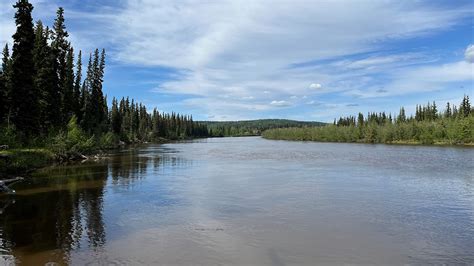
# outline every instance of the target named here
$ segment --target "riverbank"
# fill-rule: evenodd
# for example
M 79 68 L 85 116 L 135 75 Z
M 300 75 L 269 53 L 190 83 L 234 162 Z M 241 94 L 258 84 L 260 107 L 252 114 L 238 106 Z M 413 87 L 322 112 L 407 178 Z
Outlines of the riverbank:
M 291 128 L 272 129 L 263 132 L 262 137 L 266 139 L 278 140 L 299 141 L 331 142 L 340 143 L 359 143 L 378 144 L 401 145 L 425 145 L 448 146 L 474 146 L 474 119 L 473 116 L 455 121 L 427 122 L 413 122 L 397 124 L 389 124 L 378 125 L 374 124 L 359 126 L 340 126 L 332 125 L 321 127 Z
M 90 160 L 95 160 L 107 157 L 109 153 L 126 146 L 143 144 L 148 142 L 142 142 L 126 143 L 119 141 L 112 145 L 102 146 L 96 144 L 97 146 L 90 147 L 87 151 L 79 152 L 72 147 L 68 147 L 68 150 L 58 149 L 55 146 L 43 148 L 19 148 L 4 150 L 0 151 L 0 179 L 9 178 L 19 176 L 28 176 L 32 171 L 55 164 L 64 164 Z M 173 140 L 162 138 L 157 138 L 151 143 L 162 144 L 172 142 Z
M 330 141 L 324 140 L 302 139 L 298 139 L 282 137 L 281 138 L 271 137 L 267 137 L 262 134 L 262 138 L 270 140 L 275 140 L 294 141 L 315 142 L 338 143 L 347 143 L 370 144 L 379 144 L 392 145 L 415 146 L 449 146 L 470 147 L 474 147 L 474 142 L 464 143 L 452 143 L 445 141 L 436 141 L 432 143 L 428 144 L 419 141 L 414 140 L 400 141 L 383 142 L 379 142 L 371 143 L 373 142 L 355 141 Z
M 5 178 L 17 175 L 23 175 L 27 174 L 33 170 L 43 167 L 54 162 L 55 160 L 55 154 L 51 151 L 47 149 L 14 149 L 12 150 L 8 150 L 0 151 L 0 178 Z

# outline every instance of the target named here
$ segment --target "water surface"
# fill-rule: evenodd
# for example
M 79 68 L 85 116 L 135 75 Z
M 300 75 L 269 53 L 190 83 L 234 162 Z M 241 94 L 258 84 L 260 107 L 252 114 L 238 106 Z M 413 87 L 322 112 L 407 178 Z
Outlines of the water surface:
M 474 263 L 474 148 L 403 146 L 296 142 L 265 140 L 257 137 L 209 139 L 159 145 L 148 145 L 113 153 L 109 159 L 68 166 L 50 167 L 37 173 L 35 178 L 15 186 L 18 195 L 0 198 L 0 256 L 4 264 L 42 265 L 48 262 L 63 264 L 151 264 L 196 265 L 235 264 L 245 265 L 338 264 Z

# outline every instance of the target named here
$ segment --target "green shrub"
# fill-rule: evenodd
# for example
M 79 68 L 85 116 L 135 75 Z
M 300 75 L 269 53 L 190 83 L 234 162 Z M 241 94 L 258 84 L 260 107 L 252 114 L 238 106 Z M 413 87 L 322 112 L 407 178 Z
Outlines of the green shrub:
M 111 132 L 108 132 L 100 137 L 99 141 L 99 145 L 101 149 L 112 149 L 116 147 L 117 147 L 118 141 L 119 141 L 117 136 Z
M 14 127 L 1 127 L 0 125 L 0 145 L 7 145 L 11 148 L 16 148 L 20 146 L 19 143 L 20 143 L 17 138 L 16 129 L 15 131 Z
M 53 138 L 53 142 L 51 146 L 52 150 L 60 157 L 69 157 L 84 153 L 90 153 L 94 151 L 96 146 L 94 136 L 88 137 L 84 131 L 77 125 L 77 119 L 74 115 L 70 120 L 67 127 L 67 132 L 60 132 L 57 136 Z

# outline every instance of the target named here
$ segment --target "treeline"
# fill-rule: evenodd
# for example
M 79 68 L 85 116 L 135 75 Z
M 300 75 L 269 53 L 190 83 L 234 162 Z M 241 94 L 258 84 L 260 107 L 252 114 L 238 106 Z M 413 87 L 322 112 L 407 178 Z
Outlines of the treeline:
M 342 117 L 334 120 L 334 124 L 323 127 L 314 127 L 279 129 L 268 130 L 263 133 L 264 138 L 275 139 L 320 141 L 339 142 L 391 143 L 454 144 L 470 144 L 474 143 L 474 110 L 470 103 L 469 96 L 465 95 L 462 101 L 458 106 L 448 103 L 443 111 L 439 111 L 435 102 L 429 103 L 425 105 L 417 105 L 415 115 L 407 116 L 403 107 L 400 110 L 398 114 L 393 116 L 384 112 L 376 113 L 368 113 L 366 117 L 361 113 L 355 116 Z
M 108 140 L 119 139 L 127 142 L 144 141 L 151 141 L 157 138 L 169 138 L 174 139 L 208 135 L 205 125 L 194 122 L 191 117 L 178 114 L 162 114 L 155 110 L 151 115 L 143 105 L 128 99 L 122 99 L 119 104 L 116 99 L 112 99 L 112 109 L 109 110 L 106 97 L 103 93 L 103 86 L 106 52 L 98 49 L 90 54 L 83 79 L 82 52 L 78 52 L 76 57 L 74 48 L 68 39 L 69 35 L 66 29 L 63 7 L 58 8 L 52 29 L 40 22 L 33 23 L 32 12 L 34 6 L 27 0 L 18 0 L 13 7 L 16 8 L 15 21 L 17 27 L 13 39 L 13 47 L 4 46 L 0 76 L 0 144 L 27 146 L 36 145 L 47 140 L 53 139 L 59 134 L 66 134 L 69 129 L 79 130 L 83 136 L 79 139 L 92 136 L 97 139 L 108 134 Z
M 145 141 L 151 141 L 161 139 L 184 139 L 192 137 L 208 137 L 208 130 L 205 124 L 194 122 L 192 116 L 187 116 L 174 113 L 168 114 L 162 114 L 155 108 L 151 114 L 148 113 L 145 106 L 141 104 L 135 103 L 133 99 L 130 102 L 129 98 L 122 98 L 119 103 L 115 98 L 112 101 L 112 108 L 110 114 L 110 127 L 113 133 L 121 137 L 119 138 L 130 142 Z
M 215 137 L 240 136 L 254 136 L 261 135 L 262 132 L 269 129 L 278 128 L 298 127 L 317 126 L 322 126 L 326 123 L 316 122 L 298 121 L 282 119 L 261 119 L 259 120 L 235 121 L 212 121 L 204 122 L 209 130 L 209 135 Z

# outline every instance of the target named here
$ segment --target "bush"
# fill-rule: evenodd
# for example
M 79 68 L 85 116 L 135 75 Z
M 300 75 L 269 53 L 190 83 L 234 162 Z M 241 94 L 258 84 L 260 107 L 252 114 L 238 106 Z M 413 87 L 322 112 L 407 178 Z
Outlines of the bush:
M 49 163 L 53 158 L 53 154 L 49 151 L 45 149 L 14 149 L 0 152 L 0 176 L 7 176 L 15 174 L 21 174 L 29 171 L 36 168 L 42 167 Z
M 1 127 L 0 125 L 0 145 L 7 145 L 11 148 L 15 148 L 20 146 L 19 143 L 20 143 L 17 138 L 16 129 L 15 131 L 14 127 Z
M 77 125 L 77 119 L 74 115 L 70 120 L 67 127 L 67 132 L 60 132 L 53 140 L 52 146 L 52 150 L 60 157 L 64 158 L 68 158 L 78 156 L 83 153 L 90 153 L 94 151 L 96 146 L 95 143 L 94 136 L 88 137 L 82 129 Z
M 100 148 L 103 149 L 112 149 L 117 147 L 118 141 L 119 141 L 117 136 L 111 132 L 108 132 L 100 137 L 99 144 Z

